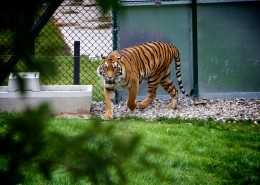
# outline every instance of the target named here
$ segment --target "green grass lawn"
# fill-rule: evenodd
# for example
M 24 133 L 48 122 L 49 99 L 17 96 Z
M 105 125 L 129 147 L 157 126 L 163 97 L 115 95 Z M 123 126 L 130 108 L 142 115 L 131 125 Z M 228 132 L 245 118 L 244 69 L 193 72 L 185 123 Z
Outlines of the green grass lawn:
M 142 185 L 161 184 L 248 184 L 260 184 L 260 126 L 251 122 L 241 121 L 234 123 L 220 123 L 210 120 L 185 120 L 160 118 L 155 121 L 148 121 L 137 118 L 127 118 L 103 122 L 97 128 L 93 127 L 93 122 L 101 122 L 101 119 L 80 120 L 82 119 L 52 118 L 49 123 L 45 132 L 46 140 L 51 143 L 42 155 L 51 157 L 55 152 L 55 148 L 63 147 L 63 151 L 71 151 L 71 155 L 67 156 L 74 156 L 87 148 L 81 147 L 86 144 L 100 155 L 104 155 L 108 159 L 120 161 L 120 172 L 127 178 L 126 184 L 138 184 Z M 32 185 L 37 184 L 89 184 L 87 179 L 80 175 L 74 180 L 69 171 L 67 165 L 77 167 L 87 164 L 92 162 L 81 159 L 89 155 L 79 155 L 76 161 L 72 160 L 68 157 L 63 157 L 67 154 L 61 152 L 59 159 L 62 165 L 52 169 L 51 180 L 47 181 L 35 171 L 33 166 L 25 167 L 26 180 L 24 184 Z M 3 113 L 0 117 L 0 136 L 6 131 L 5 119 L 14 116 Z M 119 182 L 117 174 L 115 169 L 111 167 L 108 173 L 113 182 Z M 55 134 L 65 139 L 62 143 L 56 143 L 52 136 Z M 97 132 L 100 137 L 89 140 L 87 143 L 83 142 L 87 137 L 94 136 Z M 2 158 L 0 169 L 4 169 L 5 163 Z M 72 144 L 76 137 L 79 140 L 76 146 Z M 118 150 L 120 144 L 113 144 L 118 141 L 124 147 Z M 121 154 L 124 158 L 119 158 Z

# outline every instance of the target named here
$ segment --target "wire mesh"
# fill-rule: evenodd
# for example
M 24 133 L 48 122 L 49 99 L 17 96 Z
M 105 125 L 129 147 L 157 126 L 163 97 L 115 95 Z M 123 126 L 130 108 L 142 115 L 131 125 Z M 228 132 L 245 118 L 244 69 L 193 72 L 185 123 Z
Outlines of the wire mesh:
M 57 74 L 53 77 L 41 77 L 41 84 L 44 85 L 50 84 L 59 85 L 66 85 L 73 84 L 74 59 L 73 55 L 74 51 L 74 41 L 80 41 L 80 85 L 93 84 L 93 96 L 94 100 L 98 101 L 103 99 L 102 83 L 97 74 L 97 68 L 99 64 L 101 54 L 108 54 L 113 50 L 112 13 L 111 11 L 104 15 L 94 0 L 64 0 L 55 12 L 52 17 L 44 27 L 36 39 L 34 45 L 34 54 L 37 59 L 42 58 L 53 61 L 57 67 Z M 13 46 L 12 41 L 14 33 L 7 31 L 0 33 L 0 47 L 2 51 L 0 56 L 2 61 L 7 61 L 9 57 L 13 54 Z M 23 61 L 19 61 L 16 67 L 16 71 L 27 71 Z M 8 83 L 6 79 L 5 86 Z

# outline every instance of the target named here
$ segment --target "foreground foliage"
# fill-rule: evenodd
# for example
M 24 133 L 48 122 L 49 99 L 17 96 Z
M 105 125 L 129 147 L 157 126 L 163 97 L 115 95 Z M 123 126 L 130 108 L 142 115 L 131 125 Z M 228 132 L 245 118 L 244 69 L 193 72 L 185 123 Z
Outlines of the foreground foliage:
M 35 111 L 30 110 L 23 114 L 0 114 L 0 178 L 7 180 L 11 184 L 19 183 L 26 184 L 69 184 L 73 183 L 82 184 L 259 184 L 260 180 L 260 125 L 244 121 L 233 123 L 219 123 L 212 120 L 187 120 L 160 118 L 154 121 L 148 121 L 137 118 L 125 118 L 104 122 L 98 118 L 86 120 L 49 117 L 48 110 L 44 106 Z M 35 114 L 42 115 L 40 120 L 33 119 Z
M 124 170 L 125 161 L 133 156 L 140 138 L 137 134 L 130 134 L 118 135 L 113 125 L 102 125 L 100 119 L 94 119 L 87 122 L 79 122 L 72 120 L 60 120 L 55 119 L 49 122 L 51 118 L 49 114 L 50 111 L 47 105 L 43 105 L 36 110 L 27 110 L 24 114 L 11 115 L 5 114 L 0 116 L 0 143 L 1 147 L 0 152 L 0 179 L 9 184 L 15 184 L 20 183 L 31 184 L 48 181 L 57 181 L 53 176 L 59 171 L 63 172 L 57 176 L 60 180 L 63 175 L 70 177 L 68 181 L 74 181 L 78 181 L 82 179 L 86 182 L 90 182 L 96 184 L 104 183 L 105 184 L 124 184 L 126 181 Z M 145 154 L 150 151 L 148 147 L 138 155 L 136 166 L 131 166 L 138 168 L 141 164 L 153 166 L 146 158 Z M 58 184 L 68 182 L 60 181 L 58 180 Z

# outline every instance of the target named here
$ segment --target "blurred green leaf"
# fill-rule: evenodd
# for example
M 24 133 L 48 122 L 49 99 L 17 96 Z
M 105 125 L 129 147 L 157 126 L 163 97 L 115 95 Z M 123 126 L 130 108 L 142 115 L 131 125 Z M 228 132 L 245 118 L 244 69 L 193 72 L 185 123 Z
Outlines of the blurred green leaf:
M 55 131 L 50 131 L 48 122 L 52 116 L 50 108 L 45 103 L 37 108 L 33 109 L 27 109 L 24 113 L 18 114 L 10 118 L 0 119 L 0 161 L 2 165 L 0 167 L 0 179 L 7 184 L 19 184 L 24 182 L 26 176 L 31 170 L 35 174 L 43 175 L 46 179 L 51 179 L 53 172 L 58 169 L 63 169 L 77 181 L 81 179 L 86 179 L 93 184 L 127 184 L 127 179 L 125 173 L 126 164 L 130 158 L 134 157 L 138 166 L 143 165 L 149 165 L 151 168 L 155 166 L 146 158 L 149 149 L 142 151 L 137 157 L 134 155 L 141 140 L 140 136 L 131 134 L 118 135 L 113 124 L 102 124 L 101 119 L 93 119 L 89 128 L 81 134 L 73 136 Z M 13 55 L 19 55 L 29 71 L 38 71 L 43 75 L 51 76 L 56 73 L 54 62 L 45 58 L 38 59 L 34 57 L 34 37 L 31 32 L 32 27 L 44 2 L 52 2 L 54 1 L 34 0 L 17 0 L 6 2 L 6 6 L 0 6 L 0 30 L 8 31 L 12 33 Z M 96 0 L 104 13 L 108 12 L 111 8 L 116 9 L 118 6 L 118 0 Z M 0 65 L 2 71 L 6 70 L 8 67 L 1 57 Z M 6 54 L 6 48 L 0 44 L 0 54 Z M 18 77 L 22 91 L 25 84 L 22 78 Z M 49 49 L 55 53 L 55 47 Z

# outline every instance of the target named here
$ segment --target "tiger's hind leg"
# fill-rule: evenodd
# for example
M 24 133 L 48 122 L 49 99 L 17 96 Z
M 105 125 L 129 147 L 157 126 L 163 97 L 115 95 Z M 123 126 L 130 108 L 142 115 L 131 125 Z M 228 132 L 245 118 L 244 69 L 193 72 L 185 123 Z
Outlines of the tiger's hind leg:
M 137 102 L 137 106 L 136 107 L 140 109 L 143 109 L 147 107 L 154 99 L 156 95 L 156 93 L 154 92 L 148 92 L 146 99 L 141 102 Z
M 168 92 L 172 99 L 172 102 L 166 107 L 169 109 L 175 109 L 173 110 L 177 109 L 178 97 L 178 91 L 175 87 L 173 82 L 171 78 L 171 72 L 170 67 L 165 73 L 165 74 L 161 80 L 161 82 L 160 83 L 165 90 L 167 92 Z
M 155 77 L 152 77 L 148 78 L 148 93 L 146 99 L 141 102 L 137 102 L 137 106 L 136 107 L 140 109 L 144 109 L 145 108 L 153 101 L 156 96 L 156 91 L 159 84 L 161 80 L 162 76 L 163 75 L 155 75 Z

